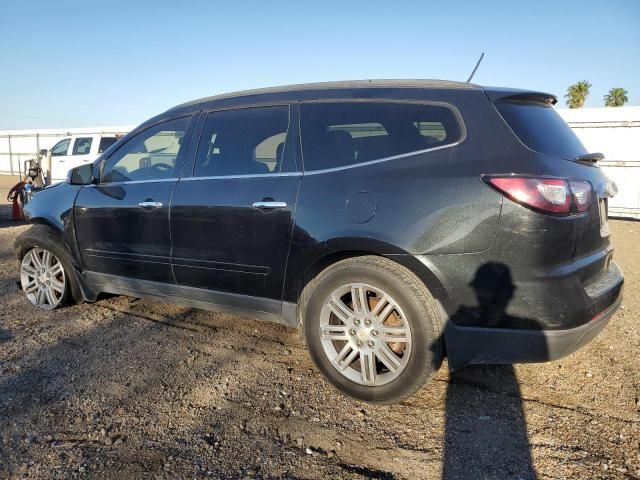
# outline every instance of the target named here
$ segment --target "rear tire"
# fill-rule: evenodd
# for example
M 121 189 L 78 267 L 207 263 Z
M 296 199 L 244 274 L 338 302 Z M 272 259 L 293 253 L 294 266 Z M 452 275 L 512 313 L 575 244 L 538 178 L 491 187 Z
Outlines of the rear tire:
M 424 284 L 408 269 L 384 257 L 362 256 L 338 262 L 324 270 L 305 287 L 300 302 L 304 335 L 312 359 L 318 368 L 337 389 L 350 396 L 367 402 L 381 404 L 398 402 L 410 396 L 423 386 L 440 366 L 442 359 L 441 319 L 434 299 Z

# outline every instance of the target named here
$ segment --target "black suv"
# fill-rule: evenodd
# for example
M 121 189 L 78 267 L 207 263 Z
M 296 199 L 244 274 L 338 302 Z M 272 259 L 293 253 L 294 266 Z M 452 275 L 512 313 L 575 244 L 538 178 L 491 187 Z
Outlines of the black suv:
M 26 207 L 26 217 L 35 225 L 16 240 L 23 290 L 32 304 L 49 310 L 67 301 L 95 301 L 101 292 L 145 297 L 252 316 L 301 328 L 315 364 L 338 389 L 361 400 L 384 403 L 402 400 L 420 388 L 447 356 L 450 369 L 473 363 L 539 362 L 556 359 L 579 348 L 602 330 L 620 303 L 623 277 L 613 260 L 607 221 L 607 200 L 616 190 L 596 164 L 601 154 L 590 154 L 552 108 L 557 98 L 545 93 L 450 82 L 420 81 L 360 81 L 302 85 L 242 92 L 203 99 L 177 106 L 148 121 L 114 144 L 93 164 L 72 169 L 67 182 L 42 190 Z

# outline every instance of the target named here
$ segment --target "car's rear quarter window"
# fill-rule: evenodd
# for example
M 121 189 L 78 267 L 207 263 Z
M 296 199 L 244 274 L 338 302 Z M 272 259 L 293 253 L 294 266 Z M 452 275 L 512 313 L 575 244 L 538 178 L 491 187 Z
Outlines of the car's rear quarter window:
M 463 127 L 453 108 L 440 104 L 397 102 L 368 102 L 314 102 L 301 104 L 301 117 L 303 156 L 305 170 L 312 171 L 346 166 L 379 159 L 426 150 L 456 143 L 462 138 Z

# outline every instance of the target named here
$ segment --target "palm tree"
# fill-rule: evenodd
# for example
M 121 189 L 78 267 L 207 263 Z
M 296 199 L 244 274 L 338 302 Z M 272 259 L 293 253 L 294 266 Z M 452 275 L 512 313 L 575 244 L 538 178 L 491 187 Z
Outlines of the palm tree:
M 571 108 L 579 108 L 583 106 L 588 95 L 591 85 L 587 80 L 581 80 L 574 84 L 569 86 L 565 95 L 566 100 L 566 104 Z
M 628 102 L 627 91 L 623 88 L 618 87 L 616 88 L 611 88 L 608 94 L 604 96 L 605 107 L 618 107 L 623 105 Z

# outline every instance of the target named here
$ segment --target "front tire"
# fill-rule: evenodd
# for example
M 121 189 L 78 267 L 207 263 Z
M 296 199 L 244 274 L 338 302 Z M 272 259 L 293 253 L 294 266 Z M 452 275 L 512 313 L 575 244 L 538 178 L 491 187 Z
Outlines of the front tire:
M 73 264 L 69 250 L 59 237 L 48 226 L 36 224 L 17 237 L 15 244 L 15 250 L 20 263 L 20 281 L 22 290 L 31 304 L 45 310 L 51 310 L 68 304 L 79 303 L 83 299 L 79 284 L 74 271 Z
M 30 302 L 34 305 L 45 310 L 52 310 L 64 303 L 68 296 L 69 288 L 66 273 L 62 263 L 55 254 L 44 248 L 34 247 L 27 251 L 21 262 L 21 283 L 23 291 Z
M 408 397 L 420 389 L 439 367 L 442 359 L 441 321 L 435 301 L 424 284 L 408 269 L 386 258 L 373 256 L 363 256 L 340 261 L 323 271 L 305 287 L 301 299 L 302 319 L 305 337 L 313 361 L 332 384 L 345 394 L 370 403 L 396 403 Z

